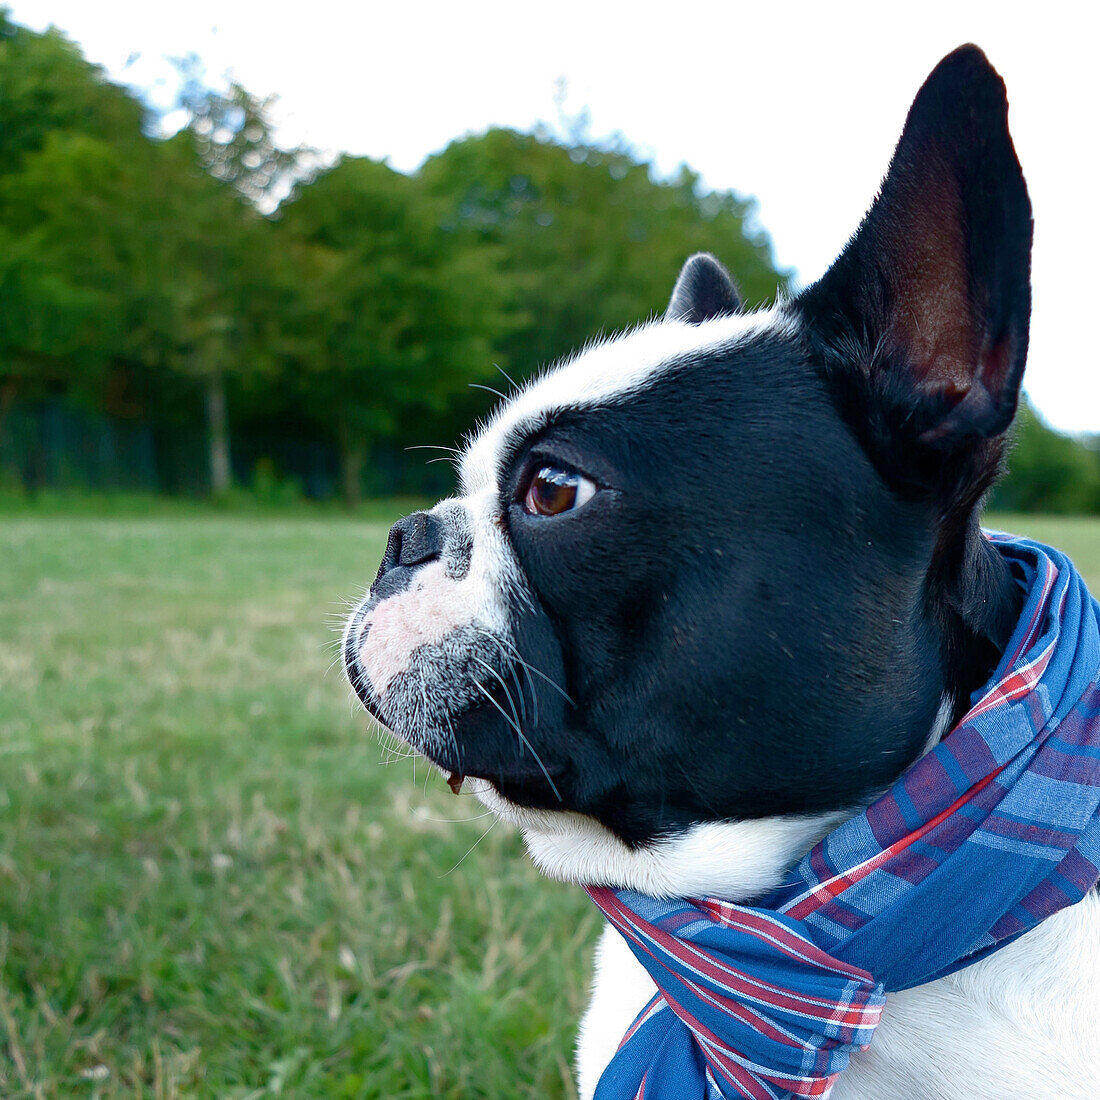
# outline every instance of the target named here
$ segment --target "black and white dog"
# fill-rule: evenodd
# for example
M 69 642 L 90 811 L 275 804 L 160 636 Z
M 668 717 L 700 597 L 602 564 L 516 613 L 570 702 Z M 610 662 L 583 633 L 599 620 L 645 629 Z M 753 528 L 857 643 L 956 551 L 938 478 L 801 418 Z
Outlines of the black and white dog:
M 917 95 L 879 197 L 841 256 L 818 284 L 766 311 L 745 313 L 726 271 L 706 254 L 687 261 L 663 319 L 587 348 L 518 391 L 470 442 L 461 461 L 461 495 L 395 524 L 372 592 L 349 619 L 344 646 L 347 674 L 372 715 L 520 829 L 538 866 L 566 881 L 630 887 L 652 895 L 750 899 L 768 889 L 817 840 L 885 788 L 951 726 L 993 670 L 1020 610 L 1006 566 L 979 536 L 978 508 L 1000 467 L 1024 369 L 1029 325 L 1030 202 L 1009 135 L 1004 85 L 977 48 L 964 47 L 943 60 Z M 954 975 L 890 997 L 874 1042 L 839 1080 L 833 1098 L 1092 1097 L 1100 1080 L 1100 901 L 1094 892 L 1004 949 Z M 577 1049 L 580 1093 L 590 1097 L 602 1068 L 654 986 L 611 930 L 598 946 L 596 983 Z

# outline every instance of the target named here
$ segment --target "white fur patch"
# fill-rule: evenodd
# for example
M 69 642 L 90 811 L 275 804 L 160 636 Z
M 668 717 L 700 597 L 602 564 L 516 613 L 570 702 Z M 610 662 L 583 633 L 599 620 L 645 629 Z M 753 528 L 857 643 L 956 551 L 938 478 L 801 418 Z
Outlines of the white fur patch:
M 594 953 L 591 998 L 579 1024 L 575 1065 L 578 1093 L 581 1100 L 588 1100 L 593 1096 L 600 1077 L 632 1022 L 656 992 L 656 987 L 643 967 L 637 962 L 622 936 L 609 924 L 604 927 Z
M 468 568 L 459 579 L 449 575 L 447 561 L 433 561 L 418 568 L 411 587 L 383 600 L 361 620 L 358 657 L 376 695 L 382 696 L 394 679 L 408 668 L 413 653 L 422 646 L 439 645 L 449 633 L 471 625 L 498 639 L 503 646 L 510 645 L 510 610 L 506 596 L 510 593 L 521 601 L 529 599 L 514 559 L 495 520 L 499 513 L 495 492 L 489 491 L 472 498 L 441 500 L 431 511 L 440 516 L 461 507 L 467 514 L 471 536 L 471 555 Z M 356 621 L 353 611 L 348 628 Z
M 407 669 L 413 651 L 424 645 L 439 645 L 447 634 L 470 623 L 470 609 L 460 590 L 461 584 L 449 578 L 443 561 L 436 561 L 420 568 L 411 587 L 382 601 L 364 617 L 363 626 L 367 632 L 359 650 L 359 659 L 376 693 L 383 694 L 393 679 Z
M 751 820 L 706 822 L 693 825 L 638 848 L 629 847 L 597 821 L 580 813 L 526 809 L 504 798 L 485 781 L 471 780 L 472 790 L 495 814 L 520 828 L 532 859 L 546 875 L 568 882 L 630 888 L 655 897 L 713 896 L 729 899 L 746 899 L 777 887 L 785 871 L 811 849 L 815 843 L 853 814 L 853 808 L 817 814 L 775 816 Z M 931 751 L 947 730 L 952 712 L 951 698 L 944 696 L 923 752 Z
M 561 409 L 577 409 L 622 397 L 642 389 L 665 369 L 690 355 L 698 356 L 725 345 L 739 343 L 766 330 L 794 332 L 795 318 L 778 306 L 768 310 L 721 317 L 695 325 L 669 320 L 653 321 L 614 338 L 592 344 L 526 384 L 513 398 L 499 408 L 468 446 L 460 464 L 461 481 L 466 493 L 478 493 L 495 486 L 496 469 L 504 442 L 513 430 L 537 427 L 542 419 Z
M 851 811 L 728 822 L 697 823 L 644 846 L 632 849 L 594 819 L 580 813 L 524 809 L 501 796 L 488 783 L 478 782 L 473 789 L 482 802 L 499 816 L 520 827 L 533 862 L 547 875 L 568 882 L 630 888 L 655 897 L 712 896 L 744 899 L 778 886 L 784 872 L 835 826 L 849 816 Z

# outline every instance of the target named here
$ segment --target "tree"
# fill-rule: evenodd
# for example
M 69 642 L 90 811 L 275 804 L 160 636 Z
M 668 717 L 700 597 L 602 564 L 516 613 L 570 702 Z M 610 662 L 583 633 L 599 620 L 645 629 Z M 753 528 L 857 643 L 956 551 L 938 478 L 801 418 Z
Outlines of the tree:
M 40 396 L 52 383 L 71 376 L 78 362 L 98 366 L 94 352 L 95 338 L 89 334 L 101 317 L 101 296 L 64 280 L 47 260 L 35 233 L 19 236 L 0 225 L 0 439 L 3 439 L 7 419 L 18 395 Z
M 224 93 L 205 85 L 192 69 L 180 99 L 191 115 L 186 130 L 188 151 L 217 189 L 191 187 L 190 240 L 184 245 L 192 263 L 187 269 L 194 278 L 176 291 L 190 317 L 189 368 L 204 384 L 211 488 L 215 495 L 224 494 L 232 485 L 226 374 L 241 374 L 257 368 L 259 360 L 241 355 L 246 316 L 255 322 L 260 316 L 255 306 L 267 296 L 240 291 L 256 291 L 256 274 L 267 270 L 264 260 L 270 236 L 261 226 L 259 210 L 273 211 L 279 199 L 291 194 L 297 181 L 305 174 L 310 152 L 301 148 L 285 151 L 276 146 L 270 118 L 273 99 L 259 100 L 236 82 Z M 253 348 L 261 357 L 266 348 Z M 182 134 L 176 144 L 185 145 Z
M 1100 512 L 1100 455 L 1076 440 L 1047 427 L 1025 399 L 1021 404 L 1014 429 L 1014 444 L 1009 459 L 1007 475 L 994 491 L 993 504 L 996 509 L 1031 512 L 1076 513 Z
M 39 35 L 15 24 L 0 10 L 0 421 L 0 435 L 16 398 L 36 398 L 51 390 L 72 388 L 88 398 L 118 345 L 118 303 L 107 287 L 117 283 L 120 256 L 101 220 L 106 208 L 96 199 L 116 190 L 126 159 L 139 158 L 148 142 L 141 131 L 142 107 L 125 91 L 105 81 L 101 69 L 85 61 L 76 47 L 53 29 Z
M 84 59 L 78 47 L 53 28 L 40 35 L 13 22 L 5 9 L 0 11 L 0 176 L 18 170 L 25 155 L 42 148 L 49 136 L 58 131 L 84 134 L 109 142 L 128 143 L 141 134 L 144 108 L 129 92 L 107 81 L 101 68 Z
M 293 281 L 294 293 L 289 293 L 284 344 L 301 405 L 320 427 L 332 432 L 340 455 L 342 495 L 350 506 L 360 499 L 363 468 L 372 442 L 393 431 L 401 410 L 411 407 L 438 408 L 461 386 L 492 371 L 492 341 L 506 331 L 509 321 L 503 309 L 493 250 L 471 247 L 466 239 L 442 225 L 443 206 L 429 197 L 417 181 L 369 159 L 347 157 L 319 177 L 281 210 L 281 247 L 291 263 L 284 269 Z
M 683 261 L 694 251 L 711 250 L 731 268 L 749 304 L 769 302 L 787 278 L 775 268 L 766 234 L 752 227 L 753 203 L 730 192 L 706 192 L 698 177 L 685 168 L 672 180 L 657 180 L 650 165 L 640 162 L 623 146 L 601 147 L 580 141 L 566 146 L 543 136 L 495 128 L 480 136 L 460 139 L 424 164 L 420 174 L 430 192 L 448 205 L 447 225 L 479 242 L 499 246 L 515 307 L 527 322 L 504 342 L 501 350 L 519 374 L 526 374 L 589 340 L 595 333 L 616 331 L 662 311 Z
M 207 174 L 231 187 L 247 202 L 266 213 L 272 212 L 278 203 L 292 194 L 297 183 L 311 174 L 316 165 L 316 153 L 301 146 L 288 150 L 280 148 L 275 142 L 271 119 L 276 97 L 259 99 L 237 82 L 231 82 L 225 93 L 205 85 L 193 66 L 184 63 L 181 70 L 186 79 L 180 99 L 190 116 L 186 129 L 192 134 L 198 162 Z

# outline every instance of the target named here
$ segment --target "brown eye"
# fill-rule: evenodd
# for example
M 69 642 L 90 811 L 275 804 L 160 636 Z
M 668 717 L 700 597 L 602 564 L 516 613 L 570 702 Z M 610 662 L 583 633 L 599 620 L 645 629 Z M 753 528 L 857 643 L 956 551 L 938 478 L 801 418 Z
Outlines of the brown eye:
M 523 501 L 524 510 L 533 515 L 554 516 L 579 508 L 593 496 L 596 488 L 593 482 L 579 474 L 549 465 L 539 468 L 531 477 Z

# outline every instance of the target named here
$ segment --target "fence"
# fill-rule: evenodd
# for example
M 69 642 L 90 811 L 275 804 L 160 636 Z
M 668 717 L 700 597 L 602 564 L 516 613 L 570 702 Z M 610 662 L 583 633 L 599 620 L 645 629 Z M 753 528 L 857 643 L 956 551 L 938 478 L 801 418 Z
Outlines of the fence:
M 0 482 L 33 493 L 45 490 L 104 492 L 144 492 L 183 496 L 208 495 L 210 483 L 206 440 L 202 432 L 189 428 L 114 418 L 54 400 L 14 406 L 7 417 L 0 440 Z M 287 436 L 271 425 L 239 430 L 230 441 L 235 485 L 316 500 L 333 499 L 339 492 L 339 461 L 335 447 L 321 440 Z M 407 452 L 400 444 L 388 441 L 373 446 L 364 474 L 363 494 L 378 497 L 402 493 L 441 497 L 451 490 L 452 473 L 446 463 L 425 465 L 424 452 Z

